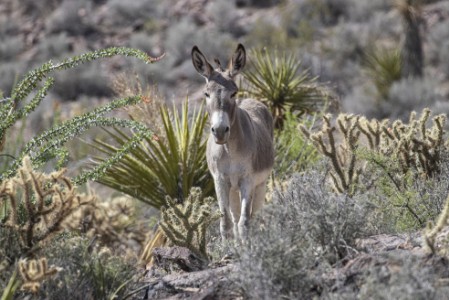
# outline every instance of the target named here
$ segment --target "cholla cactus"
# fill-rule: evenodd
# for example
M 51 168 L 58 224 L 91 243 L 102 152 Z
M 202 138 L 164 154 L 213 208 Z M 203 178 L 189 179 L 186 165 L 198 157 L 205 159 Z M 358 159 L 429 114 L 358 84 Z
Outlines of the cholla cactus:
M 72 231 L 79 231 L 89 237 L 94 237 L 103 245 L 113 247 L 124 245 L 142 245 L 145 239 L 145 236 L 142 224 L 136 224 L 133 220 L 135 214 L 135 210 L 131 198 L 127 197 L 117 197 L 103 201 L 93 201 L 75 212 L 63 225 Z
M 64 170 L 46 174 L 34 171 L 29 158 L 25 156 L 22 167 L 18 171 L 16 177 L 3 181 L 0 186 L 0 207 L 6 208 L 6 213 L 0 221 L 0 227 L 9 228 L 16 232 L 18 237 L 22 253 L 29 254 L 37 244 L 45 241 L 55 234 L 63 230 L 62 222 L 81 206 L 88 204 L 93 200 L 93 197 L 78 193 L 72 184 L 69 178 L 64 176 Z
M 346 192 L 352 194 L 362 169 L 362 167 L 356 163 L 356 153 L 360 132 L 357 126 L 359 118 L 353 115 L 341 114 L 337 119 L 338 127 L 332 126 L 331 121 L 331 116 L 327 115 L 323 116 L 323 125 L 321 131 L 312 134 L 304 125 L 300 127 L 303 134 L 312 141 L 315 146 L 319 151 L 330 159 L 333 167 L 334 172 L 330 173 L 335 190 L 340 193 Z M 336 136 L 337 127 L 341 136 Z M 342 142 L 338 143 L 339 139 Z
M 415 169 L 428 176 L 433 176 L 438 170 L 438 165 L 442 153 L 447 151 L 447 145 L 444 138 L 444 127 L 446 120 L 446 116 L 442 114 L 432 118 L 433 123 L 432 127 L 427 128 L 427 124 L 431 114 L 430 110 L 426 108 L 422 112 L 421 117 L 417 119 L 416 111 L 411 113 L 409 124 L 405 124 L 398 120 L 392 123 L 392 127 L 383 126 L 384 136 L 382 148 L 379 150 L 386 155 L 392 155 L 397 158 L 400 163 L 403 173 L 411 169 Z
M 410 170 L 416 170 L 421 174 L 430 177 L 439 171 L 439 164 L 442 153 L 448 150 L 448 146 L 444 138 L 445 133 L 444 128 L 446 120 L 445 115 L 439 115 L 432 118 L 433 123 L 431 127 L 426 127 L 431 114 L 430 109 L 424 109 L 419 119 L 416 113 L 412 111 L 408 125 L 396 119 L 391 125 L 389 120 L 379 121 L 375 119 L 369 121 L 366 117 L 344 114 L 340 114 L 337 119 L 336 126 L 332 125 L 330 115 L 324 116 L 322 129 L 314 134 L 304 126 L 300 127 L 303 134 L 312 141 L 315 146 L 321 153 L 330 158 L 333 169 L 330 173 L 336 192 L 353 194 L 357 185 L 359 176 L 368 161 L 363 161 L 358 153 L 362 149 L 372 151 L 386 158 L 391 158 L 399 163 L 400 171 L 405 174 Z
M 37 293 L 39 290 L 42 282 L 47 279 L 55 275 L 59 270 L 59 268 L 51 266 L 49 269 L 46 257 L 41 259 L 28 261 L 24 260 L 19 261 L 19 271 L 23 280 L 22 289 L 27 290 L 33 293 Z
M 183 204 L 178 204 L 177 200 L 167 197 L 167 207 L 162 208 L 161 212 L 162 216 L 160 223 L 160 227 L 169 240 L 175 245 L 185 247 L 189 249 L 200 257 L 207 258 L 206 247 L 206 231 L 209 225 L 220 217 L 220 213 L 214 213 L 211 206 L 212 198 L 210 197 L 204 198 L 200 188 L 192 188 L 189 197 L 185 200 Z
M 437 220 L 436 224 L 429 222 L 425 230 L 423 235 L 423 239 L 424 249 L 433 254 L 437 254 L 448 255 L 449 253 L 449 243 L 447 229 L 444 243 L 446 244 L 442 247 L 437 247 L 437 238 L 439 234 L 443 233 L 444 229 L 449 225 L 449 195 L 446 201 L 446 203 L 444 207 Z

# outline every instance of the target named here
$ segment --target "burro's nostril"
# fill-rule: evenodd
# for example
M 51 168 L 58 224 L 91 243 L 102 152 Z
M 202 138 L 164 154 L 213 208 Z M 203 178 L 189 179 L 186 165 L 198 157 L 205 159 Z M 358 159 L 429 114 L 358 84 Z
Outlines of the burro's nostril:
M 215 130 L 212 126 L 211 130 L 214 134 Z
M 225 128 L 225 132 L 228 132 L 229 130 L 229 126 L 228 126 Z

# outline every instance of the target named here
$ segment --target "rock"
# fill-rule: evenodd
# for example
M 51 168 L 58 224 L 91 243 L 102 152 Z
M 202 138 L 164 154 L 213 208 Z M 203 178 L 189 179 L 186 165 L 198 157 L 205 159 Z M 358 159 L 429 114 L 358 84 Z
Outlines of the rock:
M 186 272 L 189 272 L 203 270 L 207 266 L 207 262 L 204 258 L 199 257 L 187 248 L 183 247 L 167 247 L 163 248 L 155 248 L 152 253 L 155 263 L 155 267 L 160 268 L 167 270 L 171 270 L 176 267 Z

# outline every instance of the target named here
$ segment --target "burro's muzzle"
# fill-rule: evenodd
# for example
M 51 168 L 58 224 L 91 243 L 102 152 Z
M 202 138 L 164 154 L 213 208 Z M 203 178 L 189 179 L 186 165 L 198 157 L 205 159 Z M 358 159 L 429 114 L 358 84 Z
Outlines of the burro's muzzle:
M 211 133 L 214 137 L 215 143 L 220 144 L 226 144 L 228 140 L 230 133 L 230 126 L 229 117 L 227 113 L 223 111 L 219 110 L 221 111 L 217 111 L 212 114 L 211 123 Z

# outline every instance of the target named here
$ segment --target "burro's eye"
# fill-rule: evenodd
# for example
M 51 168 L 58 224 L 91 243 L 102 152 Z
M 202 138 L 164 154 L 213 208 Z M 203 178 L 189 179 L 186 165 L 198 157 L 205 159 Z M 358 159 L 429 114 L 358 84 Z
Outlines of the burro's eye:
M 236 96 L 238 92 L 233 92 L 235 93 L 232 93 L 230 97 L 232 98 L 236 97 Z
M 206 91 L 204 94 L 208 99 L 210 96 Z

